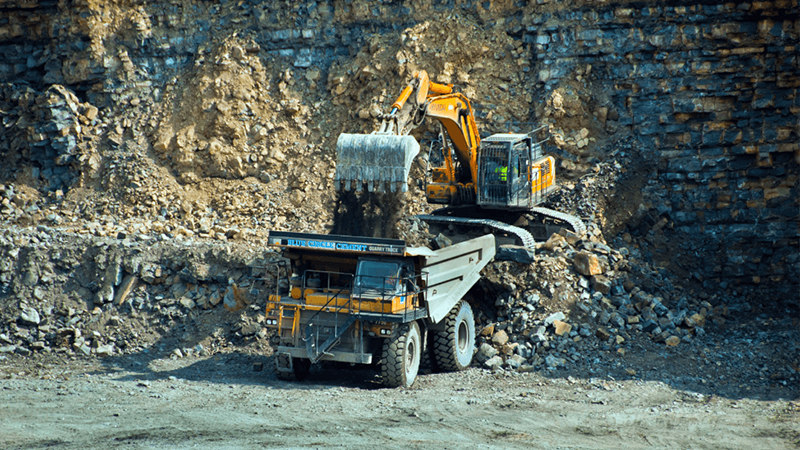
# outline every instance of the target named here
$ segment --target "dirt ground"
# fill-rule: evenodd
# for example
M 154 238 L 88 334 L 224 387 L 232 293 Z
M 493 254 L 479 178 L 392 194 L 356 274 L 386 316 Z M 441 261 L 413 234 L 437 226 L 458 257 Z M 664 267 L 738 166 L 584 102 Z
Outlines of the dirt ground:
M 333 366 L 315 366 L 309 379 L 298 383 L 280 381 L 274 376 L 272 358 L 238 351 L 211 356 L 178 358 L 155 350 L 134 355 L 90 360 L 53 355 L 25 360 L 17 357 L 2 361 L 7 377 L 0 381 L 0 447 L 5 449 L 166 448 L 283 448 L 300 449 L 327 448 L 508 449 L 515 448 L 604 449 L 611 448 L 756 449 L 800 448 L 800 406 L 794 389 L 775 386 L 752 391 L 745 385 L 718 393 L 704 378 L 697 386 L 677 387 L 675 375 L 690 363 L 678 355 L 660 362 L 651 359 L 646 364 L 660 367 L 661 377 L 590 376 L 580 370 L 530 373 L 495 372 L 474 368 L 458 373 L 421 375 L 412 389 L 383 389 L 372 370 Z M 713 363 L 700 375 L 709 379 L 721 375 Z

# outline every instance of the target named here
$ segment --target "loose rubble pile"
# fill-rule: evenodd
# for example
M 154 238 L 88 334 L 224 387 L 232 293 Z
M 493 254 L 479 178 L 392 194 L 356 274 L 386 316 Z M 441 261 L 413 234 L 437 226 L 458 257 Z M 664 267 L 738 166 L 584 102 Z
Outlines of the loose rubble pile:
M 696 355 L 708 365 L 707 330 L 713 330 L 716 335 L 728 335 L 746 347 L 749 339 L 758 336 L 763 351 L 764 341 L 774 342 L 775 348 L 769 349 L 770 355 L 759 354 L 745 364 L 755 365 L 763 383 L 793 383 L 799 380 L 800 347 L 793 343 L 781 350 L 783 337 L 791 340 L 797 329 L 797 318 L 780 321 L 783 332 L 774 337 L 748 330 L 729 334 L 728 320 L 732 316 L 743 317 L 758 309 L 731 289 L 710 294 L 656 265 L 646 248 L 644 239 L 633 239 L 627 231 L 608 244 L 604 239 L 602 214 L 583 215 L 589 219 L 587 235 L 579 236 L 564 230 L 539 246 L 536 262 L 529 265 L 510 262 L 496 262 L 485 270 L 485 279 L 481 283 L 489 303 L 477 316 L 481 325 L 476 362 L 493 371 L 527 372 L 532 371 L 578 370 L 596 373 L 625 364 L 625 354 L 645 346 L 655 353 L 671 349 Z M 593 174 L 584 176 L 572 189 L 560 194 L 564 205 L 573 205 L 579 211 L 600 213 L 598 194 L 626 177 L 621 164 L 627 163 L 626 157 L 595 166 Z M 626 375 L 637 375 L 628 362 Z M 775 366 L 775 357 L 784 362 Z
M 587 363 L 593 371 L 608 357 L 623 358 L 640 345 L 654 345 L 655 351 L 697 351 L 706 362 L 733 349 L 703 351 L 706 334 L 728 332 L 729 318 L 766 310 L 752 294 L 758 283 L 774 275 L 779 289 L 797 263 L 790 197 L 798 185 L 789 160 L 796 150 L 791 62 L 792 22 L 765 22 L 757 34 L 749 21 L 708 30 L 704 17 L 730 21 L 771 7 L 768 2 L 742 7 L 731 4 L 596 10 L 596 5 L 535 2 L 521 8 L 509 2 L 415 3 L 415 7 L 357 0 L 350 2 L 253 2 L 150 4 L 129 8 L 102 2 L 39 9 L 7 2 L 10 20 L 0 23 L 0 43 L 9 61 L 0 62 L 0 228 L 0 354 L 121 355 L 157 348 L 175 355 L 224 351 L 228 342 L 269 353 L 258 300 L 267 287 L 256 267 L 270 259 L 261 246 L 269 229 L 322 232 L 331 230 L 336 199 L 332 191 L 336 138 L 342 132 L 371 132 L 414 70 L 426 69 L 436 82 L 453 83 L 474 103 L 482 136 L 501 131 L 530 131 L 535 120 L 547 125 L 554 138 L 546 150 L 558 157 L 560 189 L 546 206 L 581 216 L 590 226 L 586 237 L 563 233 L 543 242 L 533 265 L 499 261 L 487 269 L 481 287 L 484 306 L 479 312 L 482 330 L 478 363 L 497 371 L 566 370 Z M 694 209 L 702 210 L 713 230 L 757 233 L 744 218 L 752 211 L 774 221 L 760 239 L 772 240 L 769 250 L 754 255 L 746 246 L 719 253 L 711 269 L 694 254 L 712 249 L 704 242 L 670 242 L 672 226 L 703 236 L 706 231 Z M 707 96 L 707 91 L 732 92 L 732 84 L 712 84 L 703 76 L 727 73 L 745 61 L 749 71 L 774 70 L 782 95 L 746 87 L 740 98 Z M 790 364 L 762 370 L 769 379 L 794 382 L 800 362 L 796 345 L 785 350 Z M 432 238 L 417 220 L 400 221 L 399 237 L 423 246 Z M 406 218 L 431 210 L 414 182 L 400 214 Z M 776 44 L 727 49 L 718 30 Z M 761 48 L 778 55 L 775 67 L 747 56 Z M 425 147 L 436 136 L 436 127 L 422 126 L 414 132 Z M 691 51 L 701 51 L 711 59 L 690 66 L 669 59 L 692 60 Z M 619 137 L 645 118 L 639 141 Z M 711 86 L 689 92 L 675 86 L 691 73 L 688 83 Z M 764 116 L 780 125 L 773 131 L 763 126 Z M 766 340 L 742 329 L 742 339 Z M 27 32 L 37 44 L 19 44 Z M 233 314 L 223 304 L 247 307 Z M 797 8 L 781 1 L 780 12 Z M 634 17 L 647 27 L 633 29 Z
M 714 306 L 707 301 L 700 301 L 684 292 L 681 286 L 676 286 L 668 273 L 652 269 L 637 249 L 630 250 L 626 247 L 613 249 L 592 235 L 587 241 L 567 232 L 567 237 L 556 235 L 543 244 L 537 262 L 515 277 L 500 278 L 499 282 L 508 292 L 497 299 L 498 315 L 497 322 L 486 326 L 481 333 L 502 353 L 512 357 L 505 360 L 507 366 L 520 369 L 521 365 L 554 367 L 567 362 L 556 357 L 542 359 L 533 355 L 552 349 L 559 354 L 566 350 L 558 338 L 568 338 L 576 344 L 585 338 L 595 337 L 605 348 L 623 354 L 632 333 L 643 333 L 655 342 L 674 347 L 704 335 L 706 325 L 724 325 L 729 306 Z M 563 312 L 552 313 L 543 318 L 536 318 L 554 307 L 572 311 L 571 323 Z M 504 266 L 511 263 L 495 263 L 497 273 L 514 273 L 514 268 Z M 504 363 L 502 359 L 483 360 L 489 368 Z M 483 344 L 481 358 L 495 355 Z M 507 345 L 512 337 L 519 345 Z M 575 323 L 577 317 L 586 322 Z M 574 360 L 581 355 L 569 356 Z
M 34 352 L 105 356 L 136 353 L 155 345 L 175 348 L 184 354 L 200 348 L 207 354 L 227 345 L 228 339 L 243 344 L 252 343 L 266 347 L 266 333 L 259 324 L 264 320 L 260 305 L 254 304 L 264 290 L 266 267 L 270 255 L 257 246 L 191 239 L 121 234 L 111 237 L 77 235 L 41 226 L 36 229 L 4 229 L 0 238 L 0 352 L 27 355 Z

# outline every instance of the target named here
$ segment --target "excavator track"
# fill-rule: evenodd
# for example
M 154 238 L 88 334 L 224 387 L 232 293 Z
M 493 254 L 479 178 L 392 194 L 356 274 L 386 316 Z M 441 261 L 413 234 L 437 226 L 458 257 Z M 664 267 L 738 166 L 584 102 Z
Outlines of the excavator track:
M 488 219 L 478 219 L 458 217 L 430 215 L 417 215 L 416 217 L 426 222 L 432 223 L 455 224 L 461 224 L 473 226 L 485 226 L 508 233 L 515 235 L 523 244 L 527 248 L 533 249 L 535 245 L 535 241 L 532 235 L 525 229 L 494 220 Z
M 580 236 L 584 235 L 586 232 L 586 227 L 582 220 L 575 216 L 551 209 L 542 207 L 533 207 L 529 212 L 535 213 L 559 220 L 568 223 L 572 228 L 574 233 Z
M 501 232 L 513 235 L 526 247 L 530 249 L 534 249 L 536 240 L 531 232 L 524 228 L 512 225 L 501 221 L 483 218 L 473 218 L 444 215 L 444 214 L 456 212 L 459 209 L 450 207 L 434 211 L 434 214 L 428 215 L 416 215 L 419 219 L 429 223 L 463 225 L 475 227 L 479 226 L 488 227 Z M 582 220 L 576 216 L 547 208 L 541 207 L 534 207 L 526 212 L 557 220 L 569 225 L 574 233 L 580 236 L 586 233 L 586 227 Z

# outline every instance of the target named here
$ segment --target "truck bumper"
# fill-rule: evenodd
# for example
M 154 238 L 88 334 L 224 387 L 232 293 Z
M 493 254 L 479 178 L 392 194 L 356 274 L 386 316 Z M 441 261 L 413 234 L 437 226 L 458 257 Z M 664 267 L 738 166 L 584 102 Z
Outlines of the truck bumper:
M 357 364 L 371 364 L 373 359 L 371 353 L 357 353 L 332 350 L 325 353 L 320 359 L 324 361 L 335 361 L 352 363 Z M 279 361 L 278 366 L 280 371 L 282 367 L 281 368 L 280 361 L 289 361 L 287 371 L 291 369 L 291 358 L 298 358 L 309 359 L 306 348 L 278 346 L 276 357 Z

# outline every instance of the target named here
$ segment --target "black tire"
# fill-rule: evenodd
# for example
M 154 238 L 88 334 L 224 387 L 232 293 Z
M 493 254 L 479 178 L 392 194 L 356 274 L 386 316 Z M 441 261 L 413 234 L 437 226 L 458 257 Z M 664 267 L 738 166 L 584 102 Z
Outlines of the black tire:
M 434 356 L 432 351 L 433 345 L 433 336 L 431 332 L 428 332 L 425 340 L 424 338 L 425 345 L 421 352 L 420 367 L 420 373 L 425 374 L 439 371 L 436 366 Z
M 422 344 L 419 326 L 413 322 L 396 327 L 392 334 L 383 344 L 381 359 L 381 373 L 384 385 L 388 387 L 411 387 L 415 381 L 419 370 Z
M 444 319 L 444 329 L 439 331 L 433 331 L 433 350 L 436 366 L 443 371 L 460 371 L 466 369 L 471 363 L 475 348 L 475 328 L 474 315 L 468 302 L 460 301 Z

